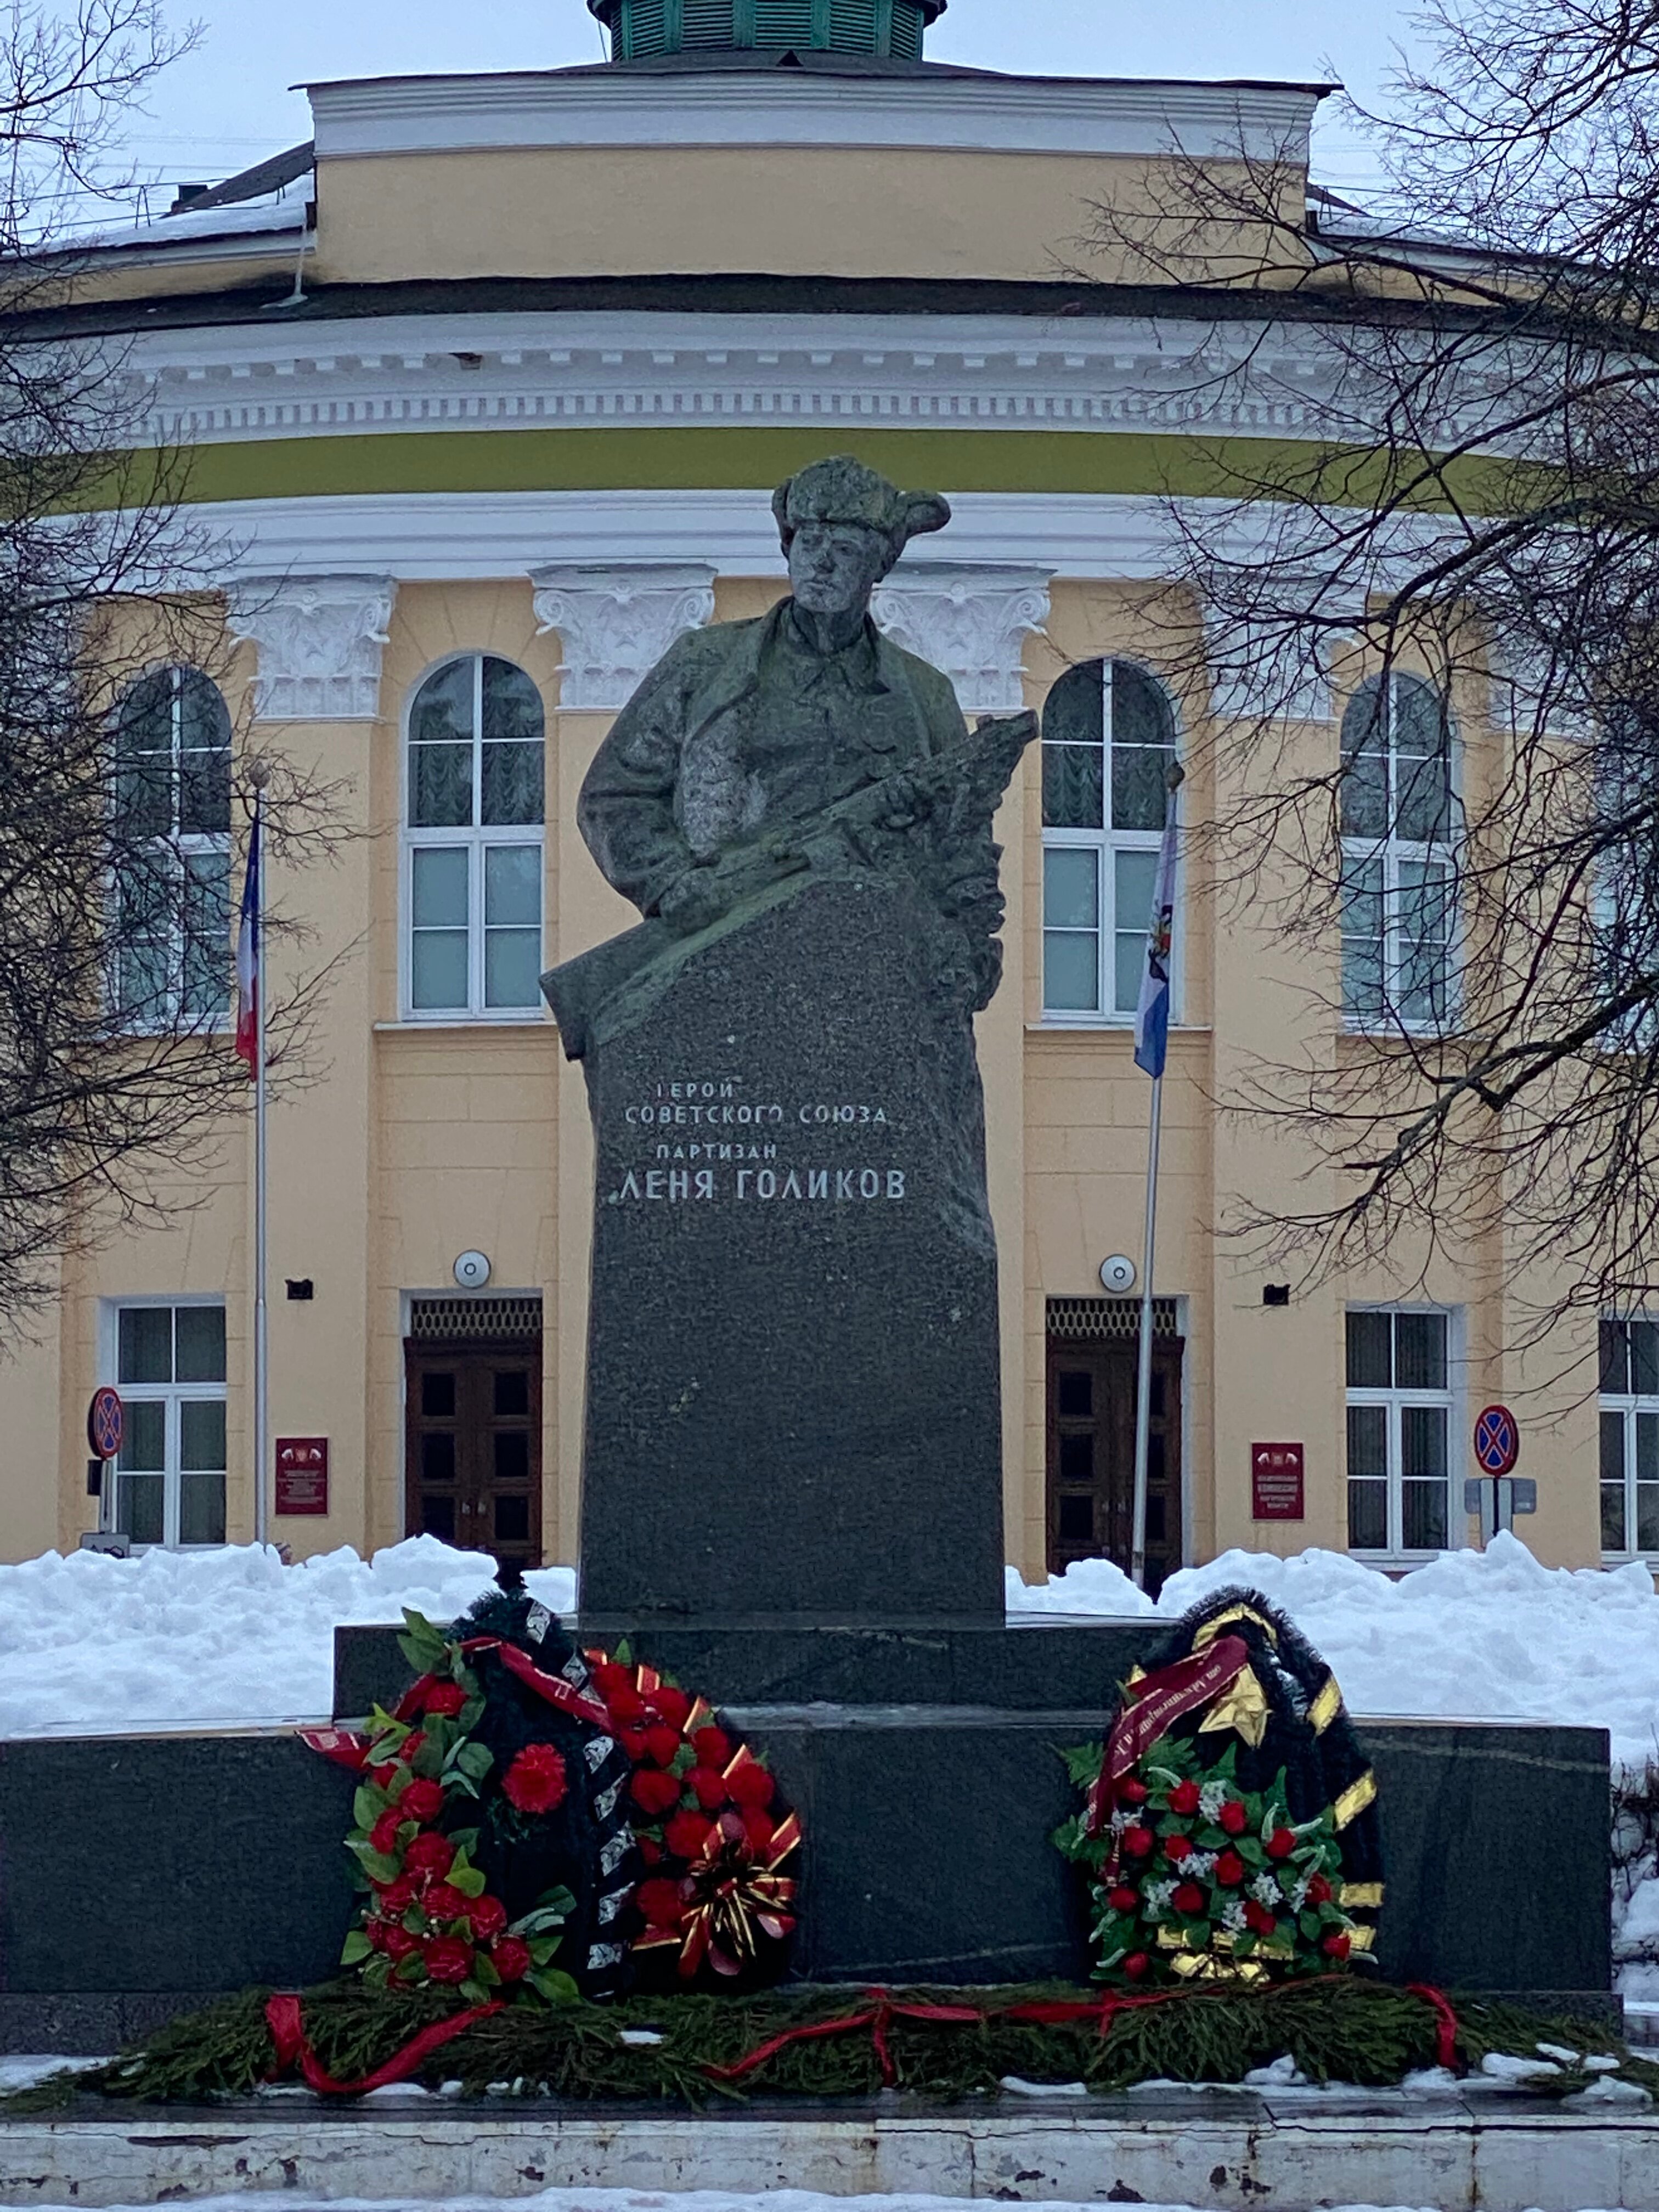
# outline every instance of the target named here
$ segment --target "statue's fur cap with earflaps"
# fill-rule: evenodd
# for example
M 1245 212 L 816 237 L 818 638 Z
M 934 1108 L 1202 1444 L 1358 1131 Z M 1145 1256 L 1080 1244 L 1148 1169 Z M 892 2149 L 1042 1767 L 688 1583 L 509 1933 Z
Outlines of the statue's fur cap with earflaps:
M 942 530 L 951 518 L 948 502 L 938 494 L 904 492 L 852 455 L 840 455 L 814 464 L 779 486 L 771 501 L 786 552 L 797 530 L 806 522 L 856 525 L 869 528 L 890 539 L 896 557 L 911 537 Z

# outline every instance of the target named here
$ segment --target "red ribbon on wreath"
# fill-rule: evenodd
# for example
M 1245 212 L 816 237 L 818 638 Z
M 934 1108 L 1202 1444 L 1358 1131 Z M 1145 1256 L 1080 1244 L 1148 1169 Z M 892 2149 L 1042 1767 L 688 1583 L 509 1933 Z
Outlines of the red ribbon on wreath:
M 482 1637 L 464 1640 L 458 1648 L 465 1656 L 494 1652 L 511 1674 L 553 1706 L 608 1734 L 611 1732 L 611 1718 L 602 1700 L 538 1668 L 520 1649 L 497 1638 Z M 369 1739 L 353 1731 L 332 1729 L 301 1731 L 301 1739 L 309 1748 L 340 1765 L 361 1771 L 365 1763 Z M 441 1679 L 429 1674 L 420 1676 L 404 1693 L 391 1717 L 407 1723 L 421 1713 L 426 1696 Z
M 428 2026 L 373 2072 L 355 2081 L 342 2082 L 324 2069 L 304 2032 L 301 1997 L 295 1992 L 279 1992 L 268 1998 L 264 2016 L 275 2045 L 275 2063 L 269 2079 L 276 2079 L 293 2070 L 296 2062 L 308 2087 L 321 2095 L 356 2097 L 407 2079 L 434 2052 L 476 2023 L 503 2009 L 498 2000 L 455 2014 Z

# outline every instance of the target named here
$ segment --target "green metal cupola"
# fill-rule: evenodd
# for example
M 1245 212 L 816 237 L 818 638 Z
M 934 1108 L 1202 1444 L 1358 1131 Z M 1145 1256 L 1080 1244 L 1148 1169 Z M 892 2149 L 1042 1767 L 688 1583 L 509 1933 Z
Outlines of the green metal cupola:
M 588 0 L 588 6 L 610 34 L 611 58 L 617 63 L 695 52 L 787 51 L 792 50 L 920 61 L 926 30 L 944 9 L 947 0 Z

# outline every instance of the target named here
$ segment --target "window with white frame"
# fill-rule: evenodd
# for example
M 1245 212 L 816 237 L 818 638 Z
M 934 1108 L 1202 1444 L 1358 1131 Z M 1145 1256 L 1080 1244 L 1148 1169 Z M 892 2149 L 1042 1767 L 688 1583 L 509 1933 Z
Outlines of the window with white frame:
M 1451 1314 L 1444 1310 L 1350 1308 L 1346 1315 L 1346 1469 L 1349 1548 L 1358 1552 L 1396 1555 L 1439 1551 L 1449 1542 L 1450 1460 L 1453 1410 L 1451 1380 Z
M 1049 1017 L 1132 1018 L 1139 992 L 1158 854 L 1170 799 L 1167 775 L 1176 757 L 1177 731 L 1173 708 L 1162 687 L 1139 667 L 1121 659 L 1079 664 L 1054 684 L 1042 714 L 1043 860 L 1043 1007 Z
M 1659 1554 L 1659 1322 L 1633 1318 L 1602 1321 L 1600 1330 L 1600 1460 L 1601 1550 L 1607 1555 Z
M 1444 701 L 1433 685 L 1415 675 L 1395 672 L 1367 679 L 1356 691 L 1342 719 L 1340 799 L 1343 1007 L 1352 1027 L 1436 1027 L 1447 1018 L 1451 999 L 1455 901 L 1452 849 L 1455 807 L 1451 726 Z
M 413 1018 L 502 1015 L 538 1008 L 542 928 L 544 717 L 538 689 L 522 669 L 495 655 L 471 654 L 447 661 L 424 678 L 410 702 L 406 750 L 406 1008 Z
M 117 1464 L 116 1526 L 134 1545 L 175 1547 L 223 1544 L 226 1532 L 226 1326 L 223 1304 L 123 1304 L 115 1310 L 116 1379 L 125 1408 L 123 1443 Z
M 121 1014 L 136 1025 L 206 1024 L 228 1018 L 230 985 L 229 929 L 231 724 L 225 701 L 211 680 L 193 667 L 173 666 L 150 671 L 125 690 L 114 716 L 116 838 L 117 842 L 112 990 Z

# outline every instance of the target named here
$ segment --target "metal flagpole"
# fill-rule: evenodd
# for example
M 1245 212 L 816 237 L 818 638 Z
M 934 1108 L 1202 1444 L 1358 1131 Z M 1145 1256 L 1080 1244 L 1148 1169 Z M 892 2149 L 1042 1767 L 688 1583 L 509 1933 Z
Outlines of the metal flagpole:
M 1177 763 L 1169 769 L 1167 821 L 1157 871 L 1152 914 L 1149 920 L 1147 964 L 1137 1012 L 1135 1061 L 1152 1077 L 1152 1088 L 1139 1347 L 1131 1556 L 1131 1577 L 1138 1589 L 1145 1587 L 1146 1549 L 1153 1339 L 1153 1301 L 1158 1180 L 1161 1133 L 1162 1083 L 1166 1054 L 1175 876 L 1177 848 L 1176 795 L 1185 774 Z
M 1143 1258 L 1142 1293 L 1139 1329 L 1133 1506 L 1132 1579 L 1138 1589 L 1144 1588 L 1153 1336 L 1153 1278 L 1156 1233 L 1157 1186 L 1161 1133 L 1162 1074 L 1152 1078 Z
M 266 992 L 263 965 L 264 858 L 260 835 L 264 791 L 269 775 L 263 763 L 256 763 L 249 775 L 254 791 L 253 837 L 258 855 L 253 922 L 256 968 L 255 1001 L 255 1271 L 254 1323 L 254 1534 L 257 1545 L 267 1541 L 267 1504 L 269 1449 L 267 1265 L 267 1144 Z

